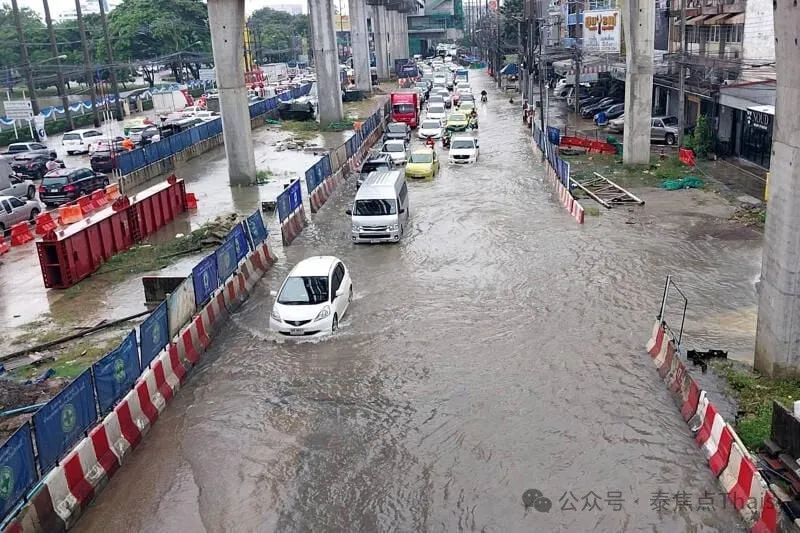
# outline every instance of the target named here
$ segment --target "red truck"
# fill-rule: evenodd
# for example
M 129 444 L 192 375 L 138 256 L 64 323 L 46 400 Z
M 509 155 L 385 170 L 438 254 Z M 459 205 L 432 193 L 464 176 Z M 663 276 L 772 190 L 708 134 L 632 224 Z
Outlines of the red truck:
M 391 117 L 392 121 L 401 122 L 405 122 L 412 129 L 417 127 L 419 120 L 419 93 L 415 91 L 411 92 L 399 92 L 391 94 Z

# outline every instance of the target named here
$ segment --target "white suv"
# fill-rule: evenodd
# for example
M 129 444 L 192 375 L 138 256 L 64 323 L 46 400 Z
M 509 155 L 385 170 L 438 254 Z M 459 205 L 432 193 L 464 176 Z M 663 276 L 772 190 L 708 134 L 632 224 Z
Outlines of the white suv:
M 458 164 L 465 163 L 473 163 L 477 162 L 479 155 L 479 147 L 478 140 L 474 137 L 463 135 L 455 136 L 451 139 L 449 154 L 449 162 Z

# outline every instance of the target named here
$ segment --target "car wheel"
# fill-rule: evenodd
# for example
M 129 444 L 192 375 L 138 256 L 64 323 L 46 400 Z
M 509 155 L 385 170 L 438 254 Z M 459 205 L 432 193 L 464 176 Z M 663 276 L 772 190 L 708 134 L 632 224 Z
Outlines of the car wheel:
M 68 149 L 67 154 L 67 155 L 71 155 L 70 156 L 75 154 L 75 152 L 73 151 L 69 151 Z
M 353 289 L 352 284 L 349 291 L 348 300 L 348 306 L 352 303 L 353 297 Z
M 29 220 L 30 222 L 34 222 L 36 218 L 40 213 L 39 209 L 35 208 L 34 207 L 31 211 Z
M 338 329 L 339 325 L 338 320 L 338 315 L 336 314 L 334 314 L 332 324 L 332 330 L 331 328 L 332 333 L 335 333 Z
M 27 191 L 27 195 L 28 200 L 32 200 L 34 199 L 36 194 L 36 190 L 34 186 L 29 186 Z
M 108 179 L 104 179 L 102 183 L 103 183 L 103 187 L 108 187 L 110 183 Z
M 5 234 L 5 225 L 2 223 L 0 223 L 0 236 L 4 236 Z
M 665 135 L 665 140 L 666 144 L 671 146 L 675 144 L 676 140 L 674 134 L 670 134 Z

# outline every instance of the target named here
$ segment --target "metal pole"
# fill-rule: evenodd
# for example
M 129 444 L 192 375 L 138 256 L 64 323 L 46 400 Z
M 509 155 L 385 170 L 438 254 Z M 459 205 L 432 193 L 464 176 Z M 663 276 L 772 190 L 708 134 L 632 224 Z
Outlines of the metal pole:
M 681 0 L 680 30 L 681 48 L 679 60 L 679 91 L 678 114 L 678 137 L 677 141 L 678 147 L 682 147 L 683 143 L 685 124 L 685 82 L 684 61 L 686 54 L 686 0 Z
M 109 69 L 112 88 L 115 98 L 115 110 L 116 120 L 121 121 L 123 118 L 123 111 L 119 91 L 118 83 L 110 38 L 104 4 L 106 0 L 98 0 L 100 11 L 100 16 L 104 34 L 106 47 L 106 51 L 109 64 Z
M 52 53 L 56 60 L 57 72 L 57 89 L 64 108 L 64 115 L 68 130 L 74 129 L 74 125 L 72 119 L 72 114 L 69 108 L 69 101 L 66 92 L 64 75 L 62 71 L 58 48 L 52 23 L 48 0 L 43 0 L 45 19 L 48 30 Z
M 94 82 L 94 73 L 92 69 L 85 28 L 80 5 L 80 0 L 75 0 L 77 18 L 81 39 L 84 64 L 84 77 L 89 89 L 91 101 L 94 125 L 96 127 L 100 127 L 100 121 L 96 101 L 96 94 Z
M 658 317 L 659 322 L 663 322 L 668 292 L 669 287 L 671 283 L 671 275 L 668 275 L 665 284 L 660 311 Z
M 582 61 L 582 52 L 576 45 L 575 52 L 575 61 L 574 90 L 575 99 L 574 104 L 574 109 L 577 117 L 579 114 L 579 109 L 580 105 L 579 98 L 579 92 L 581 75 Z
M 40 112 L 35 90 L 31 64 L 23 31 L 20 16 L 17 0 L 11 0 L 13 13 L 20 46 L 21 59 L 24 66 L 27 84 L 30 94 L 31 105 L 33 116 L 38 116 Z M 32 136 L 36 141 L 40 141 L 38 133 L 38 129 L 31 127 Z

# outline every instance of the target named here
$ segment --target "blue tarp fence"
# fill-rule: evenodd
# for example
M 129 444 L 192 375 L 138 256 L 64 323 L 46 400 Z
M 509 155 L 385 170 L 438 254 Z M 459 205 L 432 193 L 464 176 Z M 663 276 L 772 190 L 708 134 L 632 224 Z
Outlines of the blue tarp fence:
M 119 172 L 123 175 L 129 174 L 146 166 L 173 155 L 205 140 L 220 134 L 222 130 L 222 120 L 218 118 L 197 126 L 141 148 L 120 154 L 117 161 Z M 306 84 L 281 93 L 277 96 L 251 104 L 249 110 L 251 119 L 265 114 L 277 107 L 279 100 L 286 101 L 308 95 L 311 89 L 312 84 Z
M 136 330 L 132 330 L 121 343 L 75 379 L 58 394 L 35 412 L 30 420 L 24 424 L 0 446 L 0 530 L 4 529 L 37 484 L 72 448 L 82 438 L 132 390 L 142 373 L 170 342 L 168 318 L 171 299 L 165 299 L 140 325 L 138 339 Z M 235 226 L 219 248 L 195 266 L 189 279 L 193 286 L 195 301 L 195 313 L 200 310 L 214 292 L 236 273 L 237 267 L 247 254 L 268 237 L 268 231 L 260 211 L 255 211 L 243 222 Z M 301 199 L 292 198 L 290 193 L 288 202 L 296 207 Z
M 534 122 L 532 129 L 533 139 L 539 148 L 545 155 L 551 168 L 555 171 L 562 185 L 571 191 L 570 168 L 570 164 L 559 157 L 555 145 L 551 140 L 552 132 L 549 127 L 546 135 Z

